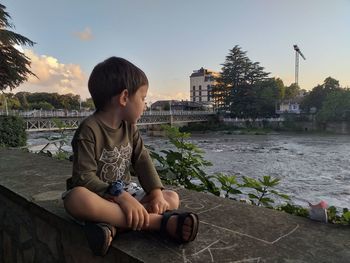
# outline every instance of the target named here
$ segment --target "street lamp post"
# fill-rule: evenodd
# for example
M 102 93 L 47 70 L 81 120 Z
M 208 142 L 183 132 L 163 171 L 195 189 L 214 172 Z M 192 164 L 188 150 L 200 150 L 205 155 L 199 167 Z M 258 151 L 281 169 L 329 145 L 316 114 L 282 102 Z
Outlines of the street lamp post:
M 4 93 L 4 101 L 6 113 L 6 116 L 8 116 L 8 108 L 6 95 Z

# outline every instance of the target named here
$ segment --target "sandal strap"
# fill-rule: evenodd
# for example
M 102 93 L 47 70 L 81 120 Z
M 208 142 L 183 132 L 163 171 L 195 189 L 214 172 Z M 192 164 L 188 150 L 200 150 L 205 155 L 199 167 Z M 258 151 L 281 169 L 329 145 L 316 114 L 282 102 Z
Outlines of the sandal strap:
M 194 240 L 197 234 L 199 221 L 198 220 L 198 215 L 191 212 L 184 212 L 168 211 L 163 213 L 163 217 L 161 221 L 160 232 L 162 235 L 170 237 L 182 243 L 186 243 Z M 176 225 L 175 234 L 176 237 L 170 236 L 168 231 L 167 229 L 167 225 L 168 221 L 171 216 L 178 216 Z M 192 230 L 190 235 L 188 239 L 184 239 L 183 236 L 183 228 L 186 218 L 190 218 L 192 222 Z
M 117 231 L 116 227 L 106 223 L 98 223 L 98 225 L 100 225 L 102 227 L 107 227 L 110 231 L 112 236 L 112 240 L 116 235 Z
M 88 243 L 91 249 L 95 255 L 104 256 L 107 252 L 109 247 L 108 243 L 109 233 L 108 228 L 105 224 L 99 223 L 88 222 L 84 225 L 84 229 L 87 239 Z
M 164 234 L 167 234 L 168 230 L 167 232 L 167 224 L 170 217 L 174 215 L 179 215 L 179 213 L 172 211 L 167 211 L 163 213 L 163 216 L 161 221 L 160 232 Z
M 194 218 L 198 219 L 198 217 L 196 214 L 189 212 L 185 212 L 180 214 L 179 215 L 177 223 L 176 235 L 178 236 L 181 241 L 182 242 L 186 242 L 191 241 L 194 239 L 193 236 L 195 237 L 197 231 L 198 231 L 197 227 L 198 223 Z M 188 240 L 183 238 L 183 231 L 184 221 L 187 219 L 185 218 L 190 218 L 192 222 L 192 229 L 191 234 Z

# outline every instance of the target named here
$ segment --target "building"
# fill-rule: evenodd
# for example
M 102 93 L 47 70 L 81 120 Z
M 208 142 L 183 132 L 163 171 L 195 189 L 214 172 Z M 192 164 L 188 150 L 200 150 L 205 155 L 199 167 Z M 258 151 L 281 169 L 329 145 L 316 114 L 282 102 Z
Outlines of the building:
M 193 72 L 190 77 L 190 99 L 192 102 L 196 102 L 201 104 L 205 107 L 207 108 L 211 108 L 213 107 L 212 86 L 215 85 L 215 78 L 220 74 L 217 72 L 211 71 L 202 67 L 198 70 L 193 71 Z
M 284 100 L 276 104 L 276 113 L 279 114 L 287 113 L 292 114 L 300 114 L 301 112 L 300 104 L 302 99 L 302 97 L 296 97 L 296 98 L 289 100 Z

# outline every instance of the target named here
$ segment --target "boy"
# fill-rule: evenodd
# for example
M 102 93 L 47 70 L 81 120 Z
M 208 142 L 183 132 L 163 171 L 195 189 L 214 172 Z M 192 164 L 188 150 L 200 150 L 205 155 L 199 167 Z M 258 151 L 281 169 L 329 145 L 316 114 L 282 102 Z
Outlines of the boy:
M 162 184 L 135 124 L 143 112 L 148 88 L 148 80 L 143 71 L 125 59 L 112 57 L 95 66 L 88 81 L 88 88 L 96 108 L 96 112 L 84 120 L 76 131 L 72 141 L 72 146 L 74 155 L 72 176 L 67 182 L 68 191 L 63 194 L 65 210 L 76 219 L 85 222 L 84 227 L 89 244 L 94 253 L 98 255 L 105 255 L 116 232 L 116 229 L 149 230 L 158 231 L 177 241 L 182 243 L 194 240 L 198 231 L 199 220 L 197 215 L 192 213 L 180 213 L 167 211 L 177 209 L 179 205 L 179 197 L 174 191 L 164 190 Z M 136 174 L 142 187 L 130 182 L 130 164 Z

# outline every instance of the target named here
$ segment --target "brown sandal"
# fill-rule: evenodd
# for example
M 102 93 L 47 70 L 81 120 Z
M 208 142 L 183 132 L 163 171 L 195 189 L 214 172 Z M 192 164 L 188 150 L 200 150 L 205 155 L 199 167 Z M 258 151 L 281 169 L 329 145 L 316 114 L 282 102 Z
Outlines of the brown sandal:
M 163 212 L 163 217 L 161 222 L 160 233 L 167 236 L 180 243 L 186 243 L 192 241 L 196 238 L 198 232 L 199 222 L 198 215 L 191 212 L 183 212 L 169 211 L 164 213 Z M 173 216 L 178 216 L 177 221 L 175 233 L 176 233 L 176 237 L 170 235 L 168 231 L 167 230 L 167 224 L 170 217 L 172 217 Z M 190 235 L 188 239 L 184 239 L 183 234 L 183 228 L 186 218 L 190 218 L 192 221 L 192 230 Z
M 84 226 L 84 231 L 87 238 L 87 240 L 91 249 L 95 255 L 102 256 L 106 255 L 107 252 L 110 246 L 109 241 L 111 236 L 113 240 L 116 235 L 116 231 L 117 233 L 116 227 L 113 226 L 106 223 L 97 223 L 87 222 Z

